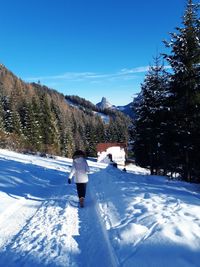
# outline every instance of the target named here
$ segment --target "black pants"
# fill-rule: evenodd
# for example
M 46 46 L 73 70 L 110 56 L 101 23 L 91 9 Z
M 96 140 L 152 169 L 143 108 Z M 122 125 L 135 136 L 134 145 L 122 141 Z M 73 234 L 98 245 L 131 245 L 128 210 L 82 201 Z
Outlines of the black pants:
M 86 192 L 86 185 L 88 184 L 84 183 L 76 183 L 78 197 L 80 198 L 83 197 L 85 198 Z

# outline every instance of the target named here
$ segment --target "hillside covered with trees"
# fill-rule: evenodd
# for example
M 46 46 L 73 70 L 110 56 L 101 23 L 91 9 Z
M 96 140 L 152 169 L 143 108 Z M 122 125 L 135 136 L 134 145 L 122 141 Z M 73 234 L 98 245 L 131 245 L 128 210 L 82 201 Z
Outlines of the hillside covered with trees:
M 105 124 L 100 117 L 93 112 L 93 104 L 79 97 L 75 97 L 85 105 L 85 109 L 78 109 L 69 105 L 66 100 L 64 95 L 38 83 L 26 83 L 17 77 L 2 64 L 0 66 L 0 148 L 7 148 L 19 151 L 25 151 L 40 152 L 71 157 L 75 149 L 84 149 L 89 156 L 96 156 L 96 144 L 100 142 L 127 142 L 129 138 L 128 128 L 129 120 L 121 112 L 114 112 L 110 113 L 110 119 L 108 124 Z

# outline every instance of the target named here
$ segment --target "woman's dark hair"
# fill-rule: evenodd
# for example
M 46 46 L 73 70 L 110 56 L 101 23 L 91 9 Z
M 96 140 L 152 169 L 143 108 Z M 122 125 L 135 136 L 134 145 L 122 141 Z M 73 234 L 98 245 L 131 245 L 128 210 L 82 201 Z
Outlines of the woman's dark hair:
M 73 159 L 74 159 L 81 156 L 81 157 L 85 157 L 86 156 L 84 151 L 80 150 L 76 150 L 73 155 Z

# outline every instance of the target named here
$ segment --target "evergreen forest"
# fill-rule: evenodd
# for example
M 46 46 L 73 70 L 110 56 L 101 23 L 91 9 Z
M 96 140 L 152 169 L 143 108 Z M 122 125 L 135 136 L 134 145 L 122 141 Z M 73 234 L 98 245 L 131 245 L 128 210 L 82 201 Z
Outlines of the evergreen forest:
M 171 52 L 155 56 L 153 63 L 145 77 L 144 81 L 141 86 L 141 91 L 134 105 L 136 117 L 133 137 L 135 141 L 134 148 L 136 163 L 151 170 L 151 174 L 168 174 L 172 176 L 177 173 L 183 180 L 190 181 L 200 182 L 200 31 L 199 4 L 194 4 L 192 0 L 188 0 L 182 21 L 181 27 L 176 27 L 175 32 L 170 34 L 170 40 L 164 42 L 165 45 Z M 167 62 L 166 67 L 163 62 Z
M 129 129 L 130 119 L 120 112 L 115 110 L 103 111 L 109 118 L 109 122 L 106 124 L 98 114 L 98 109 L 90 102 L 77 96 L 65 96 L 39 83 L 25 83 L 11 72 L 3 65 L 0 65 L 0 147 L 14 150 L 22 152 L 34 153 L 39 152 L 43 154 L 60 155 L 68 157 L 72 157 L 74 150 L 79 149 L 85 150 L 88 156 L 96 156 L 96 145 L 101 142 L 128 142 L 129 136 Z M 70 99 L 77 107 L 67 104 Z

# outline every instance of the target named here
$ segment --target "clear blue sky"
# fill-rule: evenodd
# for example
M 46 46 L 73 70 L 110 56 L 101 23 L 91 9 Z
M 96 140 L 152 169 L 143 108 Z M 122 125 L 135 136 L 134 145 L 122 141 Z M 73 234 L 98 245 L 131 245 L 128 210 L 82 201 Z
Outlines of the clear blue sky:
M 134 94 L 140 91 L 140 84 L 143 80 L 147 66 L 152 63 L 154 57 L 158 53 L 166 51 L 162 41 L 165 39 L 169 40 L 169 32 L 174 32 L 175 27 L 180 25 L 186 2 L 185 0 L 145 0 L 141 1 L 133 0 L 5 0 L 0 0 L 1 20 L 0 41 L 0 61 L 20 78 L 28 82 L 38 81 L 65 94 L 74 94 L 96 103 L 100 101 L 103 95 L 114 105 L 125 105 L 132 101 Z

